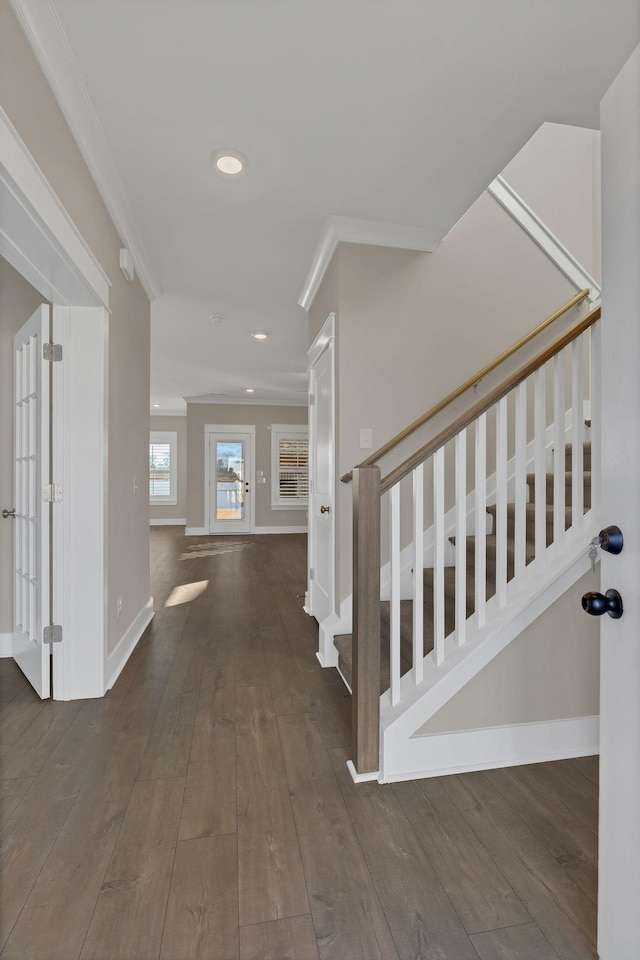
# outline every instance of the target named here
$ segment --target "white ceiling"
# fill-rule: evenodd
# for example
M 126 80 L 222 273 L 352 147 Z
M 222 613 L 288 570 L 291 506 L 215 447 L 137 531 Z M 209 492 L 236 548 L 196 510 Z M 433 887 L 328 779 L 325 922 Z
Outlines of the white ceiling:
M 428 247 L 435 245 L 544 120 L 597 127 L 599 100 L 640 38 L 639 0 L 12 0 L 36 22 L 46 7 L 56 12 L 121 179 L 134 226 L 163 294 L 152 305 L 152 400 L 168 411 L 184 411 L 183 397 L 213 393 L 246 399 L 245 387 L 255 387 L 255 401 L 304 403 L 307 325 L 297 301 L 326 217 L 332 215 L 421 227 Z M 247 170 L 236 179 L 217 174 L 209 155 L 222 146 L 238 149 L 250 160 Z M 251 330 L 266 330 L 271 338 L 261 345 L 250 338 Z M 224 324 L 212 324 L 210 314 L 223 314 Z

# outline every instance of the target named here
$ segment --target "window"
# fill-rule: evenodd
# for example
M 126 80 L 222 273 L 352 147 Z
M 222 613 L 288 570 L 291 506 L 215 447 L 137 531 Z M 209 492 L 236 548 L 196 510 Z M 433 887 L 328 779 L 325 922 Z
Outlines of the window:
M 294 425 L 272 424 L 272 453 L 271 506 L 275 509 L 301 509 L 306 507 L 308 503 L 309 477 L 308 462 L 308 429 L 306 425 Z
M 149 453 L 149 496 L 151 504 L 177 505 L 177 433 L 173 431 L 159 432 L 150 432 Z

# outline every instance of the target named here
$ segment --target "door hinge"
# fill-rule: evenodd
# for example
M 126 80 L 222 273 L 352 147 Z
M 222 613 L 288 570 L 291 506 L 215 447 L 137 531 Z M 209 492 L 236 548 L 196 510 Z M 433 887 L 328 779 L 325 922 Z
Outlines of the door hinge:
M 309 573 L 309 578 L 310 580 L 314 580 L 315 578 L 315 572 L 314 568 L 310 568 Z
M 315 405 L 316 399 L 316 397 L 314 393 L 310 393 L 312 394 L 309 394 L 309 405 L 311 406 Z
M 62 361 L 62 345 L 54 343 L 43 343 L 43 360 L 51 362 L 57 362 Z
M 50 644 L 62 642 L 62 625 L 51 625 L 43 627 L 43 644 Z
M 62 484 L 43 484 L 42 497 L 43 502 L 61 502 L 63 498 Z

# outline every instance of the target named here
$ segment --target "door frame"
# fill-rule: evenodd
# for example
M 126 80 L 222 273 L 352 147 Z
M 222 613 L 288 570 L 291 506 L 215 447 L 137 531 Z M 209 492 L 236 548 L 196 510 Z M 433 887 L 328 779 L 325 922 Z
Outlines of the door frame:
M 107 480 L 108 403 L 107 388 L 109 293 L 110 281 L 3 109 L 0 106 L 0 207 L 3 212 L 0 253 L 54 308 L 54 340 L 63 344 L 63 363 L 51 365 L 55 399 L 53 452 L 55 481 L 63 484 L 63 502 L 53 504 L 55 572 L 53 602 L 54 621 L 63 626 L 63 642 L 52 646 L 53 698 L 57 699 L 103 696 L 107 639 Z M 92 489 L 91 506 L 94 521 L 89 538 L 83 510 L 77 507 L 88 489 Z M 94 438 L 97 458 L 90 478 L 86 473 L 86 436 Z
M 204 424 L 204 528 L 207 535 L 220 535 L 212 533 L 210 511 L 210 436 L 216 434 L 225 434 L 244 433 L 250 435 L 250 457 L 251 463 L 250 468 L 251 474 L 249 479 L 251 495 L 248 502 L 249 516 L 249 533 L 253 535 L 255 528 L 255 511 L 254 507 L 256 487 L 255 439 L 256 425 L 232 424 Z M 227 534 L 231 536 L 244 534 L 231 531 Z
M 334 646 L 332 632 L 323 628 L 329 621 L 333 622 L 336 618 L 336 511 L 338 507 L 337 486 L 336 437 L 336 372 L 335 339 L 336 316 L 332 311 L 308 351 L 309 396 L 313 396 L 314 380 L 314 368 L 330 346 L 333 346 L 332 365 L 331 429 L 332 435 L 332 460 L 334 467 L 332 498 L 333 508 L 330 515 L 330 526 L 332 542 L 330 553 L 330 567 L 331 611 L 328 617 L 320 623 L 318 659 L 323 666 L 332 666 L 337 664 L 337 653 Z M 314 616 L 313 603 L 313 593 L 310 572 L 314 566 L 316 533 L 314 513 L 311 504 L 312 492 L 310 488 L 310 508 L 308 512 L 308 578 L 304 609 L 309 615 Z M 314 406 L 310 399 L 309 412 L 309 459 L 310 481 L 314 479 L 316 458 L 316 430 Z

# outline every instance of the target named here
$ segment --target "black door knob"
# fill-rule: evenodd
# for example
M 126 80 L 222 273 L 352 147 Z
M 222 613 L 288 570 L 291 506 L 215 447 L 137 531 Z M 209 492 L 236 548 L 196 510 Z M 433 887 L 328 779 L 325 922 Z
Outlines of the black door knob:
M 589 614 L 595 616 L 601 616 L 606 613 L 612 618 L 618 619 L 622 616 L 623 610 L 622 598 L 619 592 L 614 589 L 609 589 L 604 595 L 597 592 L 588 592 L 582 598 L 582 605 L 584 610 Z
M 623 550 L 623 536 L 619 527 L 615 525 L 611 525 L 600 531 L 598 537 L 601 549 L 606 552 L 617 555 Z

